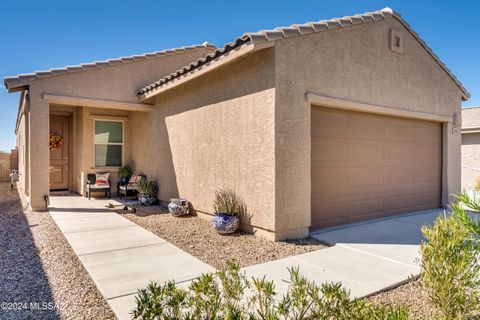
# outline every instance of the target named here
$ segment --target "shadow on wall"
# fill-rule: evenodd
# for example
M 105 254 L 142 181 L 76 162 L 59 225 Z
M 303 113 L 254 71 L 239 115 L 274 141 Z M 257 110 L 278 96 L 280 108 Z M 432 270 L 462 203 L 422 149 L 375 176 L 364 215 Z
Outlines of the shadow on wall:
M 8 183 L 0 184 L 2 196 L 0 196 L 0 260 L 2 265 L 0 281 L 0 302 L 5 303 L 55 303 L 54 298 L 36 246 L 30 230 L 38 225 L 30 225 L 22 211 L 16 190 L 7 190 Z M 7 307 L 0 311 L 0 318 L 5 319 L 61 319 L 56 309 L 48 310 L 11 309 Z
M 193 176 L 188 177 L 189 181 L 178 181 L 179 170 L 184 170 L 189 167 L 188 163 L 194 164 L 207 170 L 215 170 L 202 153 L 194 150 L 202 150 L 202 144 L 206 148 L 216 148 L 216 143 L 231 144 L 230 148 L 234 148 L 239 140 L 227 140 L 219 141 L 218 137 L 202 135 L 205 127 L 220 126 L 233 120 L 228 117 L 229 113 L 224 111 L 231 108 L 236 110 L 245 107 L 241 104 L 229 103 L 222 105 L 223 113 L 214 120 L 208 117 L 198 119 L 188 113 L 194 110 L 208 107 L 213 104 L 224 102 L 229 102 L 237 98 L 249 96 L 274 88 L 274 55 L 273 50 L 267 49 L 244 58 L 238 62 L 220 68 L 206 75 L 183 84 L 164 93 L 156 101 L 154 111 L 150 113 L 132 113 L 131 164 L 136 173 L 141 172 L 145 173 L 148 177 L 157 181 L 159 185 L 159 200 L 167 201 L 171 198 L 181 196 L 178 184 L 194 186 L 201 192 L 210 187 L 204 185 Z M 194 149 L 192 145 L 181 145 L 182 150 L 190 149 L 181 155 L 175 154 L 172 150 L 172 142 L 176 146 L 185 142 L 197 144 Z M 218 184 L 233 184 L 235 181 L 219 181 Z M 219 162 L 225 161 L 222 154 L 218 153 Z M 177 167 L 179 162 L 184 164 L 182 168 Z M 230 128 L 234 135 L 237 128 Z M 211 112 L 219 112 L 219 108 Z M 170 125 L 172 121 L 176 121 L 174 125 Z M 206 208 L 196 208 L 201 210 Z

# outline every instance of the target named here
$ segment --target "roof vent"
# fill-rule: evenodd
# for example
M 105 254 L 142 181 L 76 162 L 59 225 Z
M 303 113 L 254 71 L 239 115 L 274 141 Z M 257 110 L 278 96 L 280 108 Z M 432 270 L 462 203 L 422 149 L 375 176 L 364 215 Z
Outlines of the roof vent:
M 392 51 L 400 54 L 403 53 L 403 37 L 402 33 L 399 32 L 392 29 L 390 31 L 390 40 L 389 42 L 390 50 L 393 50 Z

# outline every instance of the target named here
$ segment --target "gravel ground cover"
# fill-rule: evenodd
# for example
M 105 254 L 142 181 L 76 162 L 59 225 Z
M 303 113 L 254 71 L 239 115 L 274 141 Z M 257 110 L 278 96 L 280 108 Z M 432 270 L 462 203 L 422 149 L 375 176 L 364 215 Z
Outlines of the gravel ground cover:
M 418 281 L 412 281 L 408 283 L 391 290 L 379 293 L 368 298 L 372 303 L 380 303 L 394 305 L 403 305 L 408 307 L 411 319 L 432 319 L 435 309 L 429 302 L 426 295 L 419 286 Z
M 123 210 L 115 210 L 121 215 L 171 243 L 208 264 L 218 269 L 225 269 L 227 259 L 235 260 L 243 267 L 266 262 L 325 248 L 324 244 L 313 238 L 277 242 L 273 242 L 242 232 L 238 232 L 232 235 L 218 235 L 208 221 L 195 216 L 179 217 L 172 217 L 166 209 L 160 206 L 137 207 L 137 213 L 129 213 Z
M 9 183 L 0 183 L 0 304 L 0 319 L 115 319 L 115 316 L 99 292 L 53 220 L 47 212 L 34 212 L 23 210 L 18 194 L 16 190 L 9 191 Z

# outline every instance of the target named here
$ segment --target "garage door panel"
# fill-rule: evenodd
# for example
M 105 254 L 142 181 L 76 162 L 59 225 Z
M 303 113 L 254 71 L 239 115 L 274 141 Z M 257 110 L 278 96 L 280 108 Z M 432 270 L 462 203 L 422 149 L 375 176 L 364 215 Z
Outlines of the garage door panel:
M 437 123 L 419 122 L 415 127 L 416 138 L 418 142 L 428 142 L 440 145 L 441 141 L 441 128 Z
M 384 158 L 384 145 L 375 141 L 354 141 L 350 144 L 350 148 L 353 149 L 352 155 L 350 159 L 353 161 L 376 161 L 380 160 Z
M 314 129 L 312 126 L 312 131 L 325 132 L 330 132 L 328 131 L 337 132 L 343 132 L 347 131 L 347 125 L 348 115 L 345 114 L 334 109 L 325 109 L 323 110 L 319 110 L 316 112 L 312 112 L 311 117 L 312 117 L 312 121 L 318 124 Z
M 325 203 L 324 201 L 320 201 L 313 204 L 318 211 L 323 213 L 318 220 L 312 220 L 312 224 L 330 224 L 330 225 L 338 223 L 345 223 L 348 221 L 347 212 L 347 205 L 345 202 L 329 203 Z M 316 214 L 312 217 L 318 217 Z
M 315 155 L 313 155 L 314 159 L 319 162 L 332 161 L 348 161 L 348 149 L 347 145 L 335 144 L 336 145 L 330 144 L 316 144 L 315 147 L 316 147 L 314 152 L 312 149 L 312 153 L 317 152 Z M 316 151 L 321 149 L 321 153 Z
M 380 135 L 385 135 L 385 122 L 383 119 L 375 117 L 360 115 L 362 116 L 355 116 L 350 118 L 349 127 L 349 131 L 352 137 L 355 135 L 357 138 L 366 139 L 376 139 Z
M 362 216 L 369 215 L 382 212 L 385 210 L 384 199 L 382 198 L 378 198 L 374 198 L 364 199 L 352 200 L 352 216 Z
M 415 207 L 415 194 L 405 194 L 403 195 L 397 195 L 388 197 L 387 201 L 388 207 L 387 205 L 387 210 L 391 211 L 403 209 L 408 210 L 413 210 Z
M 410 142 L 391 142 L 386 144 L 385 160 L 391 164 L 400 163 L 398 164 L 403 164 L 406 162 L 410 162 L 415 161 L 416 151 L 415 144 Z
M 415 172 L 414 168 L 389 168 L 389 170 L 387 170 L 386 177 L 386 182 L 388 186 L 406 186 L 407 188 L 415 183 Z
M 424 192 L 419 192 L 417 195 L 417 205 L 430 207 L 430 206 L 438 204 L 439 198 L 440 198 L 440 194 L 439 192 L 435 190 L 436 191 Z
M 322 227 L 409 212 L 437 208 L 441 206 L 441 124 L 415 120 L 319 107 L 312 107 L 312 150 L 311 154 L 312 202 L 312 227 Z
M 389 140 L 394 141 L 414 141 L 416 133 L 415 130 L 415 124 L 411 120 L 399 118 L 395 119 L 391 118 L 386 121 L 386 133 L 385 137 Z

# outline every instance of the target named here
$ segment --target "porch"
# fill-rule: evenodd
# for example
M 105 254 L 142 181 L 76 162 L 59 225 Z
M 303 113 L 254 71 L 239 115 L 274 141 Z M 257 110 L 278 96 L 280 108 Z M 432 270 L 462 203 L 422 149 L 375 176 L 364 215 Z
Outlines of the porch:
M 115 101 L 44 94 L 41 100 L 24 99 L 24 104 L 35 104 L 35 106 L 22 108 L 23 133 L 22 138 L 23 146 L 21 168 L 24 175 L 21 180 L 21 186 L 29 198 L 30 205 L 35 210 L 45 210 L 48 203 L 48 197 L 51 191 L 65 191 L 85 195 L 86 189 L 87 173 L 109 172 L 112 195 L 117 194 L 118 171 L 119 167 L 131 164 L 130 139 L 131 126 L 129 121 L 133 113 L 152 112 L 152 107 L 148 105 L 129 102 Z

